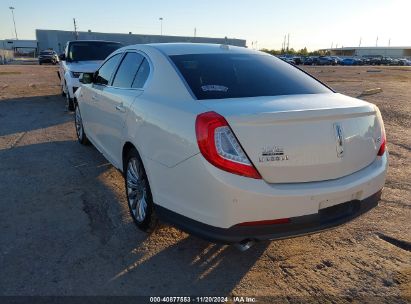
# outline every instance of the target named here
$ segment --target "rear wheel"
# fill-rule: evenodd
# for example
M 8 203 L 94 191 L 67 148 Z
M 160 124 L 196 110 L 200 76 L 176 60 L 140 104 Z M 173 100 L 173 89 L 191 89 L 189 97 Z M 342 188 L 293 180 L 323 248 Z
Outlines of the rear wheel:
M 146 173 L 140 158 L 136 150 L 132 148 L 127 155 L 125 165 L 125 184 L 126 192 L 130 213 L 136 225 L 143 231 L 148 232 L 152 232 L 155 228 L 158 222 L 157 216 L 156 216 L 150 188 Z

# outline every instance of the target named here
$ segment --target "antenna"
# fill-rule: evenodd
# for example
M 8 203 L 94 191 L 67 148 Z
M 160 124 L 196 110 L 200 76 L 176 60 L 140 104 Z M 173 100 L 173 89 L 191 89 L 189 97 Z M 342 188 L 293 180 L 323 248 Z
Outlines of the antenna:
M 77 27 L 76 20 L 77 19 L 73 18 L 74 28 L 74 34 L 75 40 L 78 40 L 78 36 Z

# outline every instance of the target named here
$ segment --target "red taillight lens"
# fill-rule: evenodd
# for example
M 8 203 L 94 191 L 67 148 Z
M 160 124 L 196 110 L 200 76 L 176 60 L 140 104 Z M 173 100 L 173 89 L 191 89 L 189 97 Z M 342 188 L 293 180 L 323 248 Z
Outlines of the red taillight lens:
M 381 144 L 379 150 L 377 154 L 377 156 L 381 156 L 385 153 L 386 147 L 386 136 L 384 127 L 382 125 L 381 130 L 382 135 L 381 138 L 382 136 Z
M 378 119 L 381 129 L 381 144 L 377 154 L 377 156 L 383 156 L 386 150 L 386 135 L 383 120 L 380 112 L 377 106 L 373 106 L 375 107 L 376 115 Z
M 386 140 L 385 135 L 384 133 L 384 137 L 383 137 L 381 145 L 379 150 L 377 156 L 381 156 L 385 153 L 386 147 Z
M 196 132 L 197 140 L 200 151 L 206 160 L 215 166 L 225 171 L 236 174 L 257 179 L 261 179 L 261 176 L 252 164 L 246 155 L 226 120 L 220 115 L 214 112 L 206 112 L 197 116 L 196 123 Z

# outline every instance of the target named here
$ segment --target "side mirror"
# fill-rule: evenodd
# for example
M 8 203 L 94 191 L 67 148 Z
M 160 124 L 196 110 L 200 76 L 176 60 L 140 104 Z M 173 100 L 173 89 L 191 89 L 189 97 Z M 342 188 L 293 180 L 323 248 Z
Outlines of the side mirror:
M 94 74 L 92 73 L 82 73 L 79 78 L 79 82 L 84 84 L 88 84 L 93 83 L 94 78 Z
M 60 58 L 58 59 L 62 61 L 66 60 L 65 54 L 63 53 L 58 56 Z

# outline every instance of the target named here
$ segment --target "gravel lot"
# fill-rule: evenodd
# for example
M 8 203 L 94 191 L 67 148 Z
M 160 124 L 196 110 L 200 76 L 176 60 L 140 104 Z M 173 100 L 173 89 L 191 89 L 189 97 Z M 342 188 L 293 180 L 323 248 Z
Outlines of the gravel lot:
M 382 88 L 382 93 L 361 97 L 379 106 L 385 121 L 390 155 L 390 170 L 380 206 L 361 218 L 337 229 L 319 234 L 287 240 L 259 243 L 243 254 L 233 247 L 211 244 L 165 224 L 148 237 L 134 226 L 128 213 L 122 176 L 92 146 L 84 147 L 76 142 L 72 113 L 65 112 L 64 100 L 60 95 L 55 66 L 27 66 L 0 66 L 0 295 L 171 295 L 258 296 L 260 302 L 301 302 L 305 300 L 348 303 L 357 300 L 370 302 L 405 303 L 411 299 L 411 68 L 387 67 L 306 67 L 306 69 L 338 91 L 353 96 L 359 96 L 364 89 Z

